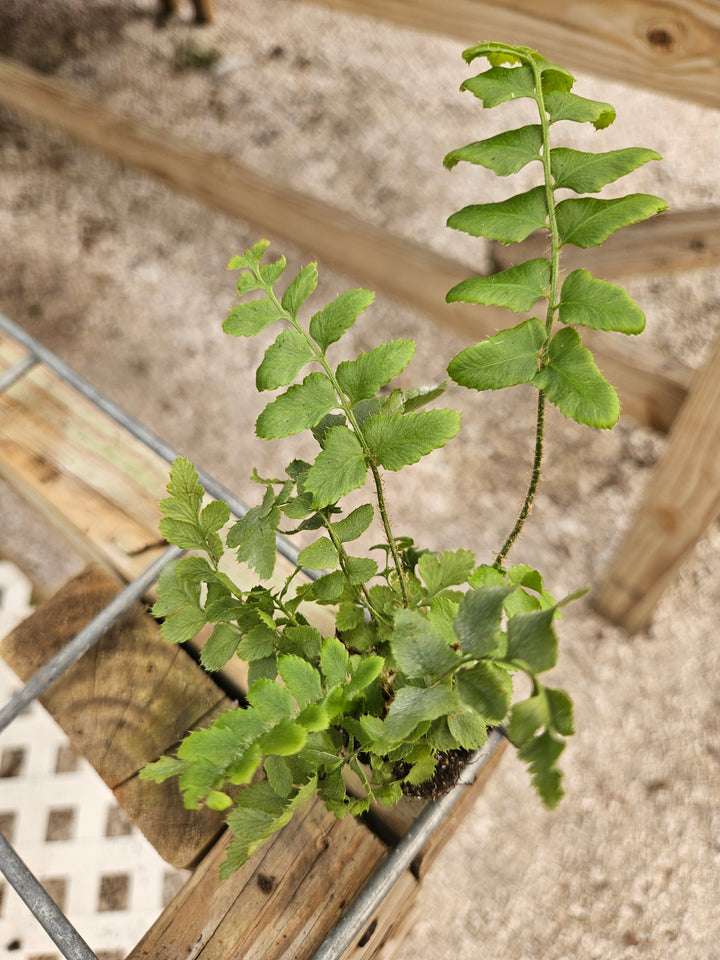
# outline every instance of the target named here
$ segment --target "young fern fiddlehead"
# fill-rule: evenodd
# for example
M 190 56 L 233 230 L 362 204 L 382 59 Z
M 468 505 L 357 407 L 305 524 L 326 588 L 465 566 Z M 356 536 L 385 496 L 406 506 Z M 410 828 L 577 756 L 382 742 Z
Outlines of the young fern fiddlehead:
M 540 479 L 546 399 L 579 423 L 610 429 L 618 420 L 620 405 L 616 392 L 599 371 L 574 326 L 578 325 L 636 335 L 644 329 L 644 314 L 623 289 L 594 278 L 585 270 L 574 270 L 561 283 L 560 266 L 561 248 L 568 243 L 584 248 L 598 245 L 618 229 L 663 211 L 668 205 L 660 198 L 642 193 L 606 200 L 585 197 L 556 201 L 557 190 L 591 194 L 659 155 L 647 148 L 630 148 L 602 153 L 588 153 L 550 145 L 551 126 L 562 120 L 590 123 L 599 131 L 615 120 L 614 108 L 606 103 L 588 100 L 571 93 L 574 77 L 529 48 L 486 42 L 463 52 L 466 63 L 484 56 L 492 67 L 462 84 L 489 108 L 519 98 L 530 98 L 537 104 L 539 123 L 525 126 L 450 152 L 443 162 L 451 170 L 460 160 L 483 166 L 502 176 L 516 173 L 531 161 L 541 161 L 543 184 L 503 202 L 468 206 L 449 218 L 448 226 L 506 244 L 522 241 L 536 230 L 545 229 L 549 235 L 549 256 L 530 260 L 491 276 L 463 280 L 448 293 L 447 300 L 505 307 L 517 313 L 531 310 L 540 299 L 547 299 L 545 322 L 532 318 L 464 350 L 450 364 L 447 371 L 458 384 L 478 390 L 497 389 L 530 382 L 538 388 L 535 453 L 528 490 L 516 523 L 496 556 L 495 567 L 501 569 L 530 512 Z M 556 320 L 565 326 L 555 334 Z

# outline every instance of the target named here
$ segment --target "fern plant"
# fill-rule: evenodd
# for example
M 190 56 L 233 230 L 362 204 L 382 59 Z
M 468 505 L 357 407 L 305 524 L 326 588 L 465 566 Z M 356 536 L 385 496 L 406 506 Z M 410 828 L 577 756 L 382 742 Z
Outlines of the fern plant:
M 266 261 L 266 240 L 231 260 L 241 302 L 231 310 L 223 329 L 234 337 L 255 337 L 276 324 L 281 327 L 256 370 L 258 391 L 280 391 L 257 418 L 256 433 L 266 440 L 311 431 L 319 447 L 314 461 L 292 460 L 282 478 L 253 477 L 264 489 L 263 500 L 230 526 L 230 509 L 220 501 L 206 503 L 194 466 L 182 457 L 173 463 L 161 530 L 167 541 L 193 552 L 164 571 L 154 611 L 169 642 L 187 642 L 209 623 L 214 627 L 200 659 L 213 672 L 237 656 L 248 663 L 248 701 L 186 737 L 174 757 L 163 757 L 142 771 L 147 779 L 178 778 L 186 806 L 226 810 L 233 837 L 221 874 L 230 875 L 315 793 L 338 816 L 364 813 L 374 801 L 390 805 L 429 782 L 431 794 L 440 754 L 474 751 L 484 743 L 489 727 L 503 722 L 543 801 L 551 809 L 563 794 L 557 762 L 573 729 L 571 698 L 540 678 L 556 664 L 558 612 L 577 593 L 557 602 L 545 591 L 541 574 L 525 565 L 507 566 L 507 556 L 529 513 L 539 480 L 546 402 L 581 423 L 608 429 L 619 419 L 619 400 L 582 342 L 577 326 L 639 334 L 645 315 L 623 290 L 580 269 L 561 279 L 562 246 L 593 247 L 619 228 L 665 209 L 661 199 L 640 193 L 613 199 L 578 196 L 559 200 L 557 192 L 592 193 L 659 155 L 643 147 L 592 154 L 550 144 L 559 120 L 568 120 L 605 128 L 616 116 L 612 106 L 572 94 L 573 76 L 530 49 L 488 42 L 464 51 L 467 63 L 484 56 L 491 67 L 462 84 L 489 108 L 521 97 L 535 101 L 539 122 L 453 150 L 444 160 L 448 168 L 467 161 L 506 176 L 537 160 L 543 173 L 537 186 L 505 201 L 470 205 L 449 217 L 449 227 L 505 243 L 519 242 L 538 229 L 548 232 L 548 253 L 488 277 L 472 277 L 453 288 L 446 298 L 528 312 L 544 301 L 544 318 L 533 317 L 463 350 L 447 366 L 453 381 L 474 390 L 492 390 L 531 382 L 538 390 L 536 442 L 530 484 L 517 520 L 496 556 L 481 564 L 467 548 L 433 552 L 392 531 L 384 498 L 381 472 L 402 470 L 453 439 L 461 424 L 457 411 L 432 406 L 446 389 L 406 390 L 387 388 L 409 363 L 416 347 L 408 338 L 380 344 L 350 360 L 334 361 L 334 347 L 374 299 L 366 289 L 349 290 L 303 321 L 300 313 L 318 283 L 316 265 L 308 264 L 279 292 L 286 260 Z M 299 552 L 297 569 L 281 583 L 273 583 L 277 533 L 318 532 L 315 540 Z M 256 572 L 259 583 L 243 590 L 220 565 L 226 549 Z M 352 546 L 378 516 L 385 536 L 372 557 L 356 555 Z M 313 603 L 332 609 L 335 631 L 325 636 L 312 622 Z M 530 696 L 514 697 L 514 676 L 520 672 L 530 679 Z M 369 498 L 348 512 L 343 497 L 362 488 Z

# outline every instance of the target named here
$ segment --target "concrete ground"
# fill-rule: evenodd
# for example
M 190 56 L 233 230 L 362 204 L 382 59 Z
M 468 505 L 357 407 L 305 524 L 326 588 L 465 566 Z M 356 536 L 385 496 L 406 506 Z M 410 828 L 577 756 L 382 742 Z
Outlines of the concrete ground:
M 577 732 L 563 758 L 567 796 L 552 815 L 541 809 L 521 763 L 508 751 L 482 799 L 426 879 L 414 927 L 397 950 L 397 960 L 474 957 L 497 960 L 663 958 L 698 960 L 718 956 L 720 741 L 719 694 L 720 531 L 713 524 L 666 594 L 648 630 L 632 639 L 578 602 L 566 612 L 554 682 L 575 698 Z M 179 21 L 155 30 L 149 0 L 98 5 L 72 0 L 6 0 L 0 12 L 0 51 L 88 91 L 109 106 L 219 152 L 440 253 L 485 267 L 486 247 L 443 228 L 448 214 L 468 203 L 499 199 L 527 186 L 522 175 L 511 186 L 480 170 L 443 171 L 441 157 L 453 147 L 491 135 L 511 120 L 499 109 L 487 115 L 458 86 L 468 73 L 456 42 L 281 0 L 247 0 L 237 12 L 218 0 L 217 24 L 199 30 Z M 0 112 L 0 308 L 148 426 L 253 503 L 252 467 L 271 474 L 303 450 L 290 441 L 268 445 L 252 435 L 260 405 L 251 380 L 265 343 L 228 341 L 219 328 L 233 300 L 233 281 L 224 264 L 258 237 L 258 231 L 214 212 L 7 112 Z M 501 544 L 524 492 L 531 457 L 533 401 L 523 390 L 477 398 L 451 388 L 446 403 L 464 411 L 463 431 L 445 450 L 386 482 L 395 527 L 433 549 L 467 546 L 488 560 Z M 551 414 L 543 490 L 513 559 L 539 566 L 558 595 L 599 580 L 646 484 L 665 439 L 624 419 L 613 432 L 594 432 Z M 581 75 L 575 90 L 616 104 L 618 121 L 603 134 L 578 133 L 594 150 L 641 144 L 658 150 L 666 158 L 633 174 L 627 189 L 662 194 L 676 210 L 717 205 L 720 146 L 717 112 Z M 716 270 L 631 279 L 626 285 L 648 314 L 647 344 L 696 368 L 702 363 L 719 324 L 720 281 Z M 348 349 L 367 349 L 379 340 L 412 335 L 418 342 L 417 357 L 402 379 L 407 384 L 435 383 L 464 342 L 382 294 L 349 338 Z M 33 538 L 3 489 L 4 534 L 39 582 L 70 576 L 61 551 L 46 549 L 43 531 Z M 320 266 L 319 305 L 357 282 Z M 295 266 L 312 258 L 312 252 L 274 244 Z

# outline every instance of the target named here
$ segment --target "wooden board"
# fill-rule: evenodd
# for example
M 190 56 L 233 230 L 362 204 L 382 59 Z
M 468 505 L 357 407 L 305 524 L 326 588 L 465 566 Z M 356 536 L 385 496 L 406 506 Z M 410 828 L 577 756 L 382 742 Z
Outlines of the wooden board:
M 720 10 L 713 0 L 665 0 L 661 3 L 644 0 L 536 0 L 314 0 L 324 6 L 367 17 L 377 17 L 404 27 L 455 37 L 466 47 L 485 41 L 497 40 L 524 44 L 540 51 L 548 59 L 569 68 L 598 74 L 616 81 L 643 86 L 669 95 L 716 107 L 720 106 Z
M 720 511 L 720 339 L 718 339 L 704 368 L 698 373 L 643 497 L 638 511 L 623 539 L 601 586 L 593 598 L 593 604 L 599 612 L 634 633 L 645 626 L 655 605 L 687 554 Z
M 691 211 L 665 212 L 642 223 L 633 224 L 610 236 L 601 246 L 584 250 L 570 245 L 563 248 L 561 261 L 564 272 L 583 267 L 599 278 L 613 280 L 621 277 L 718 267 L 720 263 L 720 207 Z M 521 243 L 509 245 L 493 243 L 492 256 L 497 270 L 504 269 L 529 259 L 547 255 L 547 237 L 539 232 Z
M 177 960 L 185 957 L 212 960 L 309 960 L 385 855 L 385 847 L 358 821 L 351 818 L 336 820 L 316 798 L 299 810 L 287 827 L 273 837 L 228 881 L 218 880 L 219 865 L 224 858 L 227 838 L 222 838 L 144 938 L 131 953 L 127 960 Z M 414 890 L 414 880 L 402 885 L 411 894 Z
M 445 292 L 467 276 L 468 268 L 419 246 L 395 237 L 323 202 L 283 187 L 244 166 L 116 114 L 69 87 L 15 63 L 0 59 L 0 103 L 75 137 L 80 142 L 140 171 L 225 213 L 240 218 L 277 237 L 284 238 L 306 250 L 308 254 L 422 311 L 436 322 L 470 340 L 481 339 L 508 325 L 508 313 L 498 308 L 445 303 Z M 620 351 L 609 346 L 605 337 L 595 344 L 600 368 L 619 390 L 626 413 L 657 429 L 668 429 L 679 409 L 678 398 L 685 390 L 687 371 L 670 358 L 658 368 L 646 349 L 632 350 L 633 344 Z
M 158 785 L 137 780 L 137 772 L 147 763 L 173 748 L 191 728 L 207 725 L 216 713 L 231 706 L 231 702 L 183 650 L 162 640 L 157 625 L 138 604 L 43 695 L 39 699 L 69 737 L 76 751 L 90 762 L 126 808 L 130 816 L 163 857 L 174 866 L 190 866 L 224 827 L 220 814 L 184 810 L 176 782 Z M 122 584 L 98 567 L 89 567 L 65 586 L 1 642 L 0 654 L 23 681 L 27 681 L 114 597 Z
M 147 567 L 166 547 L 158 531 L 159 505 L 167 480 L 167 465 L 46 367 L 38 365 L 0 396 L 0 474 L 14 487 L 86 558 L 112 569 L 130 581 Z M 9 367 L 17 353 L 17 344 L 0 333 L 0 369 Z

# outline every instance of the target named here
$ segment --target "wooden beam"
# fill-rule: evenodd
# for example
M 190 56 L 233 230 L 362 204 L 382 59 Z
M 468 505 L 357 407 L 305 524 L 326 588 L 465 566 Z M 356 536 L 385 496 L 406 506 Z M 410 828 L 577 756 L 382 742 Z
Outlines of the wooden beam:
M 70 135 L 87 145 L 225 213 L 236 216 L 294 244 L 333 267 L 402 300 L 463 337 L 477 341 L 507 325 L 507 312 L 497 308 L 445 303 L 445 291 L 467 276 L 467 267 L 377 229 L 329 205 L 283 187 L 230 160 L 117 115 L 70 88 L 18 64 L 0 59 L 0 102 Z M 647 351 L 606 349 L 607 338 L 600 338 L 595 345 L 600 367 L 618 387 L 626 412 L 642 423 L 666 431 L 674 419 L 687 387 L 688 371 L 672 359 L 660 366 Z
M 191 729 L 209 724 L 215 715 L 233 704 L 183 650 L 164 641 L 157 624 L 138 604 L 105 633 L 101 640 L 39 698 L 68 736 L 77 752 L 91 763 L 127 811 L 129 816 L 166 860 L 179 868 L 191 865 L 224 829 L 222 816 L 206 809 L 201 812 L 185 810 L 176 783 L 156 784 L 138 780 L 137 773 L 147 763 L 174 749 L 179 740 Z M 75 577 L 2 641 L 0 654 L 23 681 L 27 681 L 114 598 L 122 584 L 100 568 L 91 566 Z
M 644 0 L 548 0 L 439 0 L 313 0 L 321 5 L 363 16 L 387 20 L 397 25 L 458 38 L 466 47 L 483 41 L 502 40 L 524 44 L 540 51 L 547 59 L 556 60 L 567 68 L 585 71 L 714 107 L 720 107 L 720 8 L 710 0 L 667 0 L 661 3 L 649 3 Z
M 708 209 L 663 213 L 644 222 L 632 225 L 610 236 L 601 246 L 585 250 L 569 245 L 562 250 L 562 265 L 564 272 L 583 267 L 599 278 L 612 279 L 628 276 L 719 267 L 720 263 L 720 206 Z M 547 236 L 538 232 L 520 244 L 506 245 L 492 243 L 492 256 L 496 269 L 504 269 L 531 258 L 547 255 Z
M 720 337 L 706 365 L 697 375 L 644 495 L 637 515 L 622 540 L 617 553 L 592 603 L 599 612 L 634 633 L 646 625 L 655 606 L 685 557 L 720 511 Z

